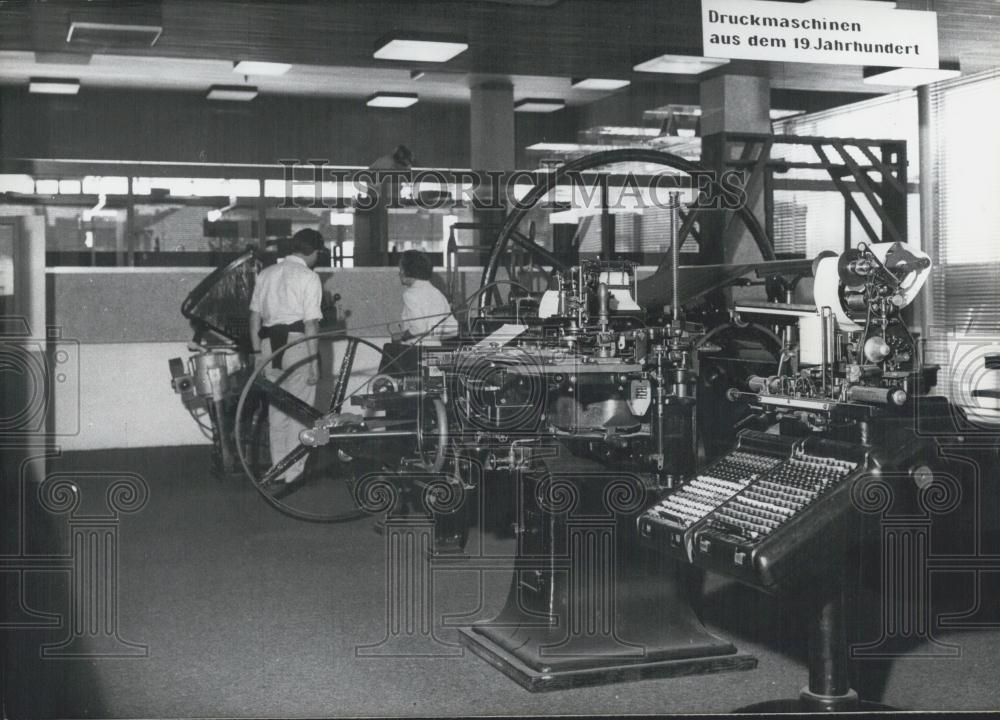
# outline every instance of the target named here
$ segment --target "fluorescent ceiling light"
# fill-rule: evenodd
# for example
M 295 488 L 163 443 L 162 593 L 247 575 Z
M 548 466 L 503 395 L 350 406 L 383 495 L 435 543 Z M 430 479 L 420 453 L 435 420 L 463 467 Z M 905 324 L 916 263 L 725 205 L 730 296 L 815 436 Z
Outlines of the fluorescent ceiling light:
M 411 106 L 418 102 L 419 96 L 415 93 L 388 93 L 378 92 L 368 97 L 365 104 L 371 107 L 390 108 L 406 108 Z
M 330 212 L 329 219 L 330 225 L 337 226 L 345 226 L 349 227 L 354 225 L 354 213 L 335 211 L 335 210 Z
M 249 101 L 254 99 L 258 94 L 258 90 L 256 86 L 241 85 L 212 85 L 209 90 L 206 97 L 210 100 L 239 101 Z
M 632 136 L 649 137 L 657 137 L 660 133 L 659 128 L 636 126 L 596 126 L 584 132 L 594 133 L 600 135 L 634 137 Z
M 644 115 L 657 116 L 663 117 L 670 116 L 686 115 L 693 116 L 701 116 L 701 110 L 700 106 L 694 105 L 669 104 L 664 106 L 644 111 Z
M 938 68 L 903 68 L 881 67 L 864 67 L 863 72 L 863 81 L 867 84 L 915 87 L 960 76 L 961 72 L 959 63 L 952 61 L 941 61 Z
M 47 51 L 34 51 L 35 62 L 41 64 L 61 64 L 84 65 L 90 64 L 92 57 L 91 53 Z
M 634 71 L 640 72 L 678 74 L 698 74 L 728 63 L 729 59 L 708 58 L 697 56 L 665 54 L 638 64 L 633 67 Z
M 392 33 L 382 37 L 376 44 L 373 55 L 375 59 L 421 62 L 446 62 L 468 49 L 467 43 L 455 37 L 426 34 Z
M 74 95 L 78 93 L 80 88 L 80 82 L 75 79 L 45 78 L 30 78 L 29 83 L 29 92 L 33 93 L 48 94 L 57 94 Z
M 161 35 L 163 26 L 155 23 L 92 22 L 75 20 L 70 23 L 66 38 L 66 43 L 75 43 L 79 42 L 100 45 L 144 45 L 153 46 Z
M 254 61 L 245 60 L 234 63 L 233 71 L 240 74 L 247 75 L 274 76 L 278 76 L 286 74 L 291 68 L 291 64 L 260 61 Z
M 525 147 L 527 151 L 538 151 L 558 153 L 595 152 L 610 149 L 610 145 L 570 143 L 561 143 L 540 142 Z
M 572 80 L 572 87 L 576 89 L 585 90 L 616 90 L 630 85 L 631 80 L 591 78 L 580 78 Z
M 565 101 L 560 99 L 530 98 L 526 98 L 516 102 L 514 106 L 515 112 L 523 112 L 546 113 L 560 110 L 565 107 Z

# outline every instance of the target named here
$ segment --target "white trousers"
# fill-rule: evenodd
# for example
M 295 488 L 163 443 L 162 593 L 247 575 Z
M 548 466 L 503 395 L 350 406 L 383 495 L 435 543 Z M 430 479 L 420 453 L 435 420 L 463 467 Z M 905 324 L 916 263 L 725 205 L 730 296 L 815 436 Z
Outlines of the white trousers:
M 281 356 L 282 369 L 274 369 L 270 362 L 263 372 L 266 378 L 310 405 L 315 406 L 316 385 L 308 385 L 309 341 L 287 348 Z M 273 405 L 268 409 L 269 439 L 272 466 L 278 463 L 299 445 L 299 434 L 305 427 L 297 420 L 287 415 Z M 306 455 L 285 472 L 283 477 L 286 482 L 294 481 L 305 469 Z M 266 338 L 262 342 L 262 353 L 266 358 L 271 352 L 270 339 Z M 288 344 L 303 337 L 303 333 L 289 333 Z

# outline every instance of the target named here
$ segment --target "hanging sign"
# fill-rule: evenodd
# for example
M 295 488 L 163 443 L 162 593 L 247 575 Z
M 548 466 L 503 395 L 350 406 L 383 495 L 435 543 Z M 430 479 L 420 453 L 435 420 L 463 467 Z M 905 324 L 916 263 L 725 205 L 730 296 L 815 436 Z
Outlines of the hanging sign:
M 877 2 L 786 3 L 763 0 L 702 0 L 703 52 L 704 57 L 790 62 L 924 68 L 938 68 L 937 14 L 929 11 L 897 10 Z

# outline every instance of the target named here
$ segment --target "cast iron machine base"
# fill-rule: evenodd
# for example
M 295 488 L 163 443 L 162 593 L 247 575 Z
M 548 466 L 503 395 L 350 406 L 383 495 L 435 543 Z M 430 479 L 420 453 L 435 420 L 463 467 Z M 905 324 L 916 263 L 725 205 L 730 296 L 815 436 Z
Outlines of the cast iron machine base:
M 674 562 L 640 548 L 635 540 L 636 515 L 647 503 L 638 479 L 591 461 L 563 455 L 542 472 L 524 472 L 520 478 L 519 527 L 514 572 L 505 607 L 496 618 L 459 629 L 459 642 L 530 691 L 538 691 L 640 679 L 753 669 L 757 658 L 738 652 L 732 644 L 709 633 L 691 608 Z

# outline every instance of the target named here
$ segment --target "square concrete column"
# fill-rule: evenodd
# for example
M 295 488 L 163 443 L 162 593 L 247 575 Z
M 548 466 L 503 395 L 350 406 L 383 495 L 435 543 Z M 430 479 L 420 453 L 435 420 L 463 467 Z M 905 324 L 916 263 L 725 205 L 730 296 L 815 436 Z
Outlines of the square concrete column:
M 768 77 L 721 73 L 704 79 L 700 85 L 702 156 L 702 163 L 719 174 L 727 171 L 723 134 L 738 132 L 770 134 L 770 83 Z M 708 211 L 703 213 L 701 234 L 706 240 L 706 247 L 702 248 L 701 261 L 707 263 L 739 263 L 760 261 L 762 257 L 755 243 L 740 221 L 730 221 L 731 211 Z M 750 208 L 763 223 L 763 193 L 761 187 L 746 187 Z M 738 149 L 730 151 L 730 157 L 738 153 Z
M 515 167 L 515 129 L 513 88 L 509 79 L 474 79 L 471 85 L 470 112 L 470 149 L 471 169 L 483 174 L 484 183 L 486 179 L 485 172 L 512 171 Z M 484 226 L 483 230 L 476 232 L 476 244 L 481 247 L 490 247 L 506 215 L 506 211 L 502 209 L 484 210 L 474 212 L 474 221 Z M 476 193 L 485 200 L 491 197 L 492 189 L 484 185 Z
M 768 77 L 741 75 L 722 74 L 703 80 L 700 85 L 701 133 L 702 138 L 721 132 L 749 132 L 766 133 L 770 132 L 770 83 Z
M 497 80 L 492 79 L 474 82 L 471 87 L 470 112 L 470 152 L 472 170 L 513 170 L 515 161 L 515 133 L 513 95 L 513 88 L 510 80 Z

